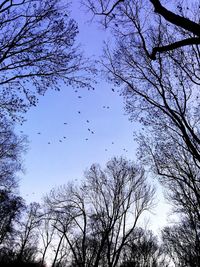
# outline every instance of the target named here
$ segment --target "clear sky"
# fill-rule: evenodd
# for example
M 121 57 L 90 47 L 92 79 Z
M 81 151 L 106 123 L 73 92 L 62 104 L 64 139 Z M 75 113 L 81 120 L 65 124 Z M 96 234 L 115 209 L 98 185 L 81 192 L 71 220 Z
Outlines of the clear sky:
M 124 106 L 122 98 L 117 91 L 112 92 L 112 86 L 99 78 L 94 90 L 89 91 L 85 88 L 76 90 L 70 87 L 63 87 L 60 92 L 49 90 L 44 97 L 40 97 L 38 107 L 31 108 L 25 117 L 27 121 L 21 126 L 17 126 L 17 131 L 27 135 L 29 140 L 29 149 L 24 158 L 25 173 L 21 175 L 20 190 L 23 197 L 28 201 L 39 201 L 44 194 L 49 192 L 52 187 L 66 183 L 72 180 L 78 181 L 82 179 L 84 170 L 90 167 L 91 163 L 99 163 L 103 166 L 112 156 L 124 156 L 131 160 L 135 160 L 136 145 L 133 138 L 133 132 L 136 128 L 138 124 L 129 121 L 123 109 Z M 103 40 L 106 36 L 104 32 L 98 25 L 85 23 L 89 18 L 79 7 L 78 0 L 73 0 L 72 17 L 78 22 L 80 31 L 77 41 L 81 43 L 86 55 L 91 56 L 101 54 Z M 166 204 L 159 200 L 159 204 L 155 212 L 157 215 L 152 216 L 152 220 L 153 228 L 159 228 L 166 222 Z

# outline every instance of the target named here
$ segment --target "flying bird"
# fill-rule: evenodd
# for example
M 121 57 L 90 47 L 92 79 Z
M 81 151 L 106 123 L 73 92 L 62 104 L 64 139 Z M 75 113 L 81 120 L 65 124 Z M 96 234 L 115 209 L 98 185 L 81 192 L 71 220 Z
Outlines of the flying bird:
M 89 120 L 86 120 L 87 123 L 89 123 Z

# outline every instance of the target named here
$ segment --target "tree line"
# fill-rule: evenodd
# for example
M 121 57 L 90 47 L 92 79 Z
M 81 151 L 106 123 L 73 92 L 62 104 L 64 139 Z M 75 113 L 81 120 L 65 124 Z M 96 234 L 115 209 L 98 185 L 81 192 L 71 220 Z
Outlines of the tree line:
M 148 182 L 143 168 L 123 158 L 113 158 L 106 165 L 104 170 L 98 164 L 94 164 L 86 171 L 81 184 L 77 185 L 71 183 L 52 189 L 49 194 L 45 197 L 43 203 L 32 203 L 27 206 L 23 203 L 22 199 L 1 198 L 1 206 L 4 210 L 0 215 L 0 238 L 1 236 L 0 262 L 1 266 L 14 266 L 22 264 L 22 266 L 81 266 L 107 266 L 111 267 L 120 266 L 136 266 L 140 267 L 145 266 L 168 266 L 166 247 L 164 249 L 164 244 L 160 245 L 157 238 L 151 230 L 141 228 L 143 214 L 151 210 L 154 203 L 155 190 Z
M 69 183 L 65 185 L 54 188 L 46 195 L 41 203 L 31 203 L 27 206 L 24 201 L 14 190 L 15 176 L 4 172 L 4 180 L 1 185 L 0 233 L 0 266 L 49 266 L 56 267 L 69 266 L 92 267 L 96 266 L 121 267 L 127 267 L 131 266 L 142 267 L 171 266 L 172 261 L 177 266 L 198 266 L 199 254 L 198 232 L 194 231 L 194 227 L 187 218 L 183 220 L 178 224 L 171 227 L 165 227 L 161 232 L 161 239 L 148 229 L 148 225 L 144 228 L 144 216 L 153 209 L 155 202 L 155 189 L 148 180 L 147 175 L 143 167 L 126 159 L 115 157 L 108 162 L 103 170 L 99 164 L 93 164 L 84 174 L 84 178 L 80 184 Z

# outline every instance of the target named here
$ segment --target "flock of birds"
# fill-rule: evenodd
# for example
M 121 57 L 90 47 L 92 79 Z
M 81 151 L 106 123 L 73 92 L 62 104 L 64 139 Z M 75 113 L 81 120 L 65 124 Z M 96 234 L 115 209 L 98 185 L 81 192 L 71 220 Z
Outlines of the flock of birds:
M 88 123 L 87 129 L 88 133 L 92 134 L 90 135 L 95 135 L 95 131 L 90 126 L 90 120 L 87 119 L 85 122 L 86 122 L 87 125 Z M 57 140 L 59 141 L 57 142 L 62 143 L 67 140 L 67 136 L 64 135 Z M 110 108 L 111 107 L 107 105 L 103 105 L 102 108 L 106 110 L 109 110 Z M 122 151 L 126 153 L 129 151 L 125 148 L 122 148 Z M 39 131 L 38 130 L 37 135 L 42 135 L 42 133 L 43 132 Z M 79 115 L 83 113 L 80 110 L 79 109 L 77 112 Z M 52 143 L 50 140 L 46 143 L 49 145 L 53 144 Z M 88 141 L 89 141 L 89 137 L 87 137 L 83 140 Z M 63 123 L 66 127 L 68 124 L 67 122 L 63 122 Z M 106 152 L 110 150 L 108 148 L 104 148 L 104 149 Z M 113 140 L 111 143 L 111 145 L 114 145 L 115 144 Z M 115 89 L 111 88 L 112 92 L 115 92 Z M 78 98 L 82 98 L 82 96 L 80 95 L 77 96 Z M 76 93 L 78 93 L 78 90 L 73 91 Z M 19 132 L 22 134 L 25 132 L 21 131 Z
M 61 137 L 63 138 L 58 139 L 59 144 L 60 143 L 64 142 L 67 138 L 68 137 L 64 135 L 64 136 Z M 87 130 L 90 134 L 94 135 L 95 133 L 96 132 L 92 129 L 88 127 Z M 124 150 L 122 151 L 126 153 L 129 151 L 125 148 L 121 149 Z M 36 133 L 36 134 L 40 136 L 41 134 L 42 136 L 42 132 L 40 131 Z M 48 141 L 47 144 L 50 145 L 52 144 L 51 141 Z M 63 124 L 67 126 L 68 124 L 67 122 L 63 122 Z M 87 137 L 86 136 L 85 141 L 89 141 L 89 138 Z M 86 123 L 88 124 L 91 122 L 88 120 L 86 120 Z M 113 141 L 112 140 L 111 145 L 113 145 L 116 143 Z M 103 149 L 107 152 L 109 149 L 107 148 Z M 22 134 L 25 132 L 21 130 L 20 133 Z M 80 114 L 80 111 L 77 112 Z M 109 108 L 108 106 L 107 108 Z
M 58 139 L 59 143 L 61 143 L 68 138 L 65 136 L 61 137 L 63 138 Z M 93 136 L 95 133 L 95 131 L 90 128 L 87 128 L 88 132 L 92 134 Z M 122 149 L 122 150 L 127 153 L 129 151 L 125 148 Z M 37 135 L 41 135 L 43 133 L 41 132 L 37 132 Z M 49 145 L 51 145 L 51 142 L 49 141 L 46 143 Z M 68 125 L 68 124 L 67 122 L 63 122 L 64 125 Z M 89 140 L 88 136 L 86 139 L 85 137 L 85 141 L 88 141 Z M 85 122 L 89 124 L 90 122 L 89 120 L 85 120 L 87 121 Z M 24 133 L 21 129 L 20 133 L 22 134 Z M 113 145 L 115 144 L 113 140 L 111 143 Z M 105 148 L 106 153 L 108 150 L 108 148 Z M 80 114 L 80 111 L 77 112 Z M 105 108 L 109 108 L 108 106 Z

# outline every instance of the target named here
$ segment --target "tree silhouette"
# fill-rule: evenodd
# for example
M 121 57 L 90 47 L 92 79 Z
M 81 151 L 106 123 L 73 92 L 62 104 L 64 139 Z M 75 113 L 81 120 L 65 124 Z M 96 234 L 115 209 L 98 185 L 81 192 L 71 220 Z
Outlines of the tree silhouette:
M 103 16 L 103 22 L 106 27 L 114 20 L 115 26 L 119 27 L 118 20 L 118 16 L 119 12 L 126 13 L 127 9 L 125 8 L 132 6 L 133 13 L 135 16 L 131 18 L 134 27 L 135 33 L 139 35 L 141 40 L 141 44 L 146 53 L 150 59 L 155 60 L 158 53 L 162 53 L 171 51 L 181 47 L 187 46 L 198 45 L 200 44 L 200 28 L 198 20 L 195 16 L 198 11 L 195 11 L 194 17 L 190 18 L 191 14 L 188 12 L 190 5 L 189 3 L 184 4 L 183 1 L 176 4 L 175 7 L 172 6 L 173 11 L 167 8 L 158 0 L 148 0 L 144 1 L 136 0 L 129 1 L 123 0 L 105 0 L 107 1 L 101 0 L 96 1 L 92 0 L 85 0 L 83 1 L 89 10 L 90 10 L 96 15 Z M 148 34 L 146 35 L 142 29 L 140 20 L 141 18 L 138 12 L 141 8 L 143 13 L 152 9 L 153 6 L 154 12 L 153 16 L 155 17 L 154 23 L 158 23 L 157 30 L 162 30 L 160 29 L 166 23 L 164 22 L 170 23 L 173 27 L 179 40 L 173 39 L 166 39 L 164 44 L 162 42 L 161 37 L 154 32 L 156 43 L 152 47 L 152 52 L 148 48 Z M 198 1 L 192 8 L 194 12 L 195 9 L 199 10 Z M 149 22 L 149 15 L 148 17 L 148 30 L 150 30 L 151 26 Z M 156 20 L 156 17 L 155 15 L 159 15 L 159 24 Z M 149 9 L 146 9 L 148 5 Z M 179 34 L 182 33 L 182 36 Z M 146 17 L 144 13 L 144 17 Z
M 37 94 L 43 95 L 48 88 L 52 88 L 59 89 L 59 81 L 63 81 L 68 84 L 75 84 L 78 86 L 87 86 L 88 82 L 87 78 L 81 80 L 78 72 L 84 69 L 84 64 L 82 55 L 79 50 L 74 44 L 78 30 L 76 22 L 69 17 L 68 5 L 59 0 L 25 0 L 15 1 L 5 0 L 0 5 L 0 16 L 1 20 L 0 27 L 0 48 L 1 52 L 0 61 L 0 84 L 1 88 L 0 95 L 0 112 L 1 116 L 7 114 L 14 118 L 19 118 L 20 113 L 24 112 L 32 105 L 36 105 L 37 99 Z
M 42 243 L 41 247 L 39 252 L 41 253 L 41 264 L 42 266 L 45 262 L 46 257 L 48 253 L 49 248 L 52 244 L 54 239 L 56 230 L 52 223 L 51 218 L 46 212 L 44 208 L 44 213 L 41 219 L 41 223 L 39 228 L 39 232 Z
M 0 243 L 1 245 L 5 243 L 8 238 L 11 238 L 15 232 L 14 230 L 14 226 L 13 224 L 19 216 L 20 213 L 24 205 L 21 197 L 17 196 L 10 192 L 6 190 L 0 190 L 0 220 L 1 218 L 0 225 Z
M 23 199 L 17 194 L 18 182 L 17 178 L 16 173 L 22 171 L 21 154 L 25 151 L 26 138 L 22 136 L 23 137 L 18 137 L 14 132 L 13 128 L 12 123 L 4 118 L 0 118 L 0 243 L 1 245 L 9 238 L 13 235 L 14 228 L 13 227 L 14 222 L 18 219 L 22 209 L 23 209 L 24 203 Z
M 133 232 L 142 213 L 147 210 L 152 206 L 154 191 L 147 183 L 143 170 L 132 163 L 122 158 L 114 158 L 107 163 L 105 170 L 102 170 L 99 165 L 93 165 L 85 174 L 86 179 L 80 188 L 70 185 L 52 191 L 46 201 L 53 221 L 55 221 L 54 226 L 62 238 L 61 242 L 66 242 L 66 248 L 68 251 L 68 257 L 73 259 L 72 266 L 98 266 L 102 265 L 110 267 L 114 267 L 118 265 L 123 249 L 129 237 Z M 54 259 L 54 266 L 56 262 Z
M 166 251 L 173 261 L 176 267 L 177 266 L 183 266 L 194 267 L 199 266 L 200 262 L 200 242 L 199 229 L 197 232 L 196 230 L 187 218 L 184 218 L 179 224 L 169 227 L 165 227 L 162 232 L 162 236 L 164 244 Z
M 172 4 L 168 8 L 163 6 L 160 1 L 136 1 L 86 1 L 89 7 L 95 14 L 103 16 L 103 23 L 110 28 L 116 41 L 116 45 L 113 49 L 108 43 L 105 48 L 105 53 L 102 61 L 106 74 L 112 83 L 121 88 L 126 101 L 126 110 L 131 119 L 141 123 L 141 132 L 135 135 L 139 145 L 138 155 L 143 164 L 147 165 L 151 171 L 158 176 L 167 190 L 167 195 L 174 207 L 173 211 L 177 213 L 188 222 L 193 231 L 199 232 L 200 178 L 199 174 L 200 164 L 200 119 L 199 87 L 200 83 L 199 74 L 200 61 L 199 44 L 199 9 L 198 2 L 194 1 L 192 6 L 188 1 L 182 1 L 176 5 Z M 177 242 L 181 241 L 181 234 L 176 236 Z M 189 235 L 189 230 L 184 233 Z M 193 239 L 197 242 L 197 238 Z
M 18 237 L 19 237 L 16 243 L 16 260 L 19 262 L 34 262 L 37 252 L 38 232 L 38 228 L 41 222 L 40 213 L 40 206 L 38 203 L 32 202 L 27 208 L 25 212 L 24 217 L 23 219 L 19 221 L 18 230 Z
M 148 33 L 148 46 L 154 46 L 157 42 L 157 36 L 163 41 L 175 38 L 169 31 L 165 31 L 166 26 L 162 20 L 160 27 L 150 26 L 150 21 L 147 22 L 143 7 L 139 1 L 122 1 L 113 19 L 112 26 L 114 36 L 117 44 L 115 50 L 112 50 L 108 44 L 105 48 L 105 54 L 103 64 L 110 80 L 117 85 L 125 86 L 123 93 L 127 101 L 127 110 L 133 119 L 137 119 L 146 125 L 149 125 L 156 119 L 163 128 L 161 119 L 166 122 L 165 126 L 171 127 L 183 140 L 186 147 L 198 163 L 200 161 L 199 144 L 200 144 L 198 118 L 199 100 L 199 95 L 195 86 L 200 84 L 198 72 L 199 66 L 199 57 L 198 46 L 183 47 L 176 50 L 173 50 L 163 56 L 160 53 L 157 62 L 152 62 L 149 58 L 146 49 L 143 45 L 143 36 L 141 32 Z M 192 107 L 191 102 L 196 101 L 196 105 Z
M 131 266 L 138 267 L 151 267 L 164 266 L 168 267 L 168 261 L 167 261 L 162 248 L 158 243 L 159 243 L 157 238 L 150 230 L 146 230 L 142 228 L 136 228 L 132 234 L 130 236 L 123 250 L 122 262 L 120 266 L 121 267 L 127 267 Z

